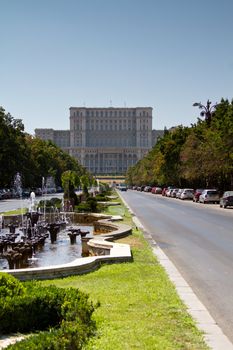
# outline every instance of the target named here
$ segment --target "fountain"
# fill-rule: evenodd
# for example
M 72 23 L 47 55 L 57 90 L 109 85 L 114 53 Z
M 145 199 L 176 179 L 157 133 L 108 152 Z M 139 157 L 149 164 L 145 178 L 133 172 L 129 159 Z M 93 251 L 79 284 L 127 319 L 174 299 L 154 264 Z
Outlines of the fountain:
M 2 232 L 3 224 L 3 215 L 0 215 L 0 234 Z
M 76 237 L 80 235 L 81 237 L 81 238 L 86 236 L 86 235 L 90 233 L 89 231 L 81 231 L 80 227 L 79 227 L 75 226 L 77 227 L 72 227 L 68 228 L 68 235 L 70 238 L 71 245 L 72 244 L 76 243 Z
M 33 192 L 30 193 L 29 208 L 29 212 L 34 212 L 35 210 L 35 193 Z
M 14 189 L 16 194 L 20 199 L 21 218 L 21 224 L 23 227 L 23 216 L 22 199 L 22 183 L 21 176 L 19 172 L 18 171 L 14 178 Z
M 29 267 L 39 267 L 69 263 L 74 260 L 88 255 L 88 241 L 93 238 L 93 232 L 94 228 L 90 225 L 85 227 L 77 226 L 77 222 L 87 225 L 92 222 L 99 219 L 94 218 L 90 220 L 88 214 L 76 214 L 70 202 L 68 203 L 67 212 L 64 211 L 60 212 L 56 206 L 56 200 L 48 212 L 46 209 L 46 201 L 44 201 L 42 211 L 36 207 L 36 202 L 35 193 L 32 192 L 28 201 L 28 211 L 24 216 L 21 212 L 21 225 L 16 225 L 16 218 L 19 223 L 19 218 L 12 217 L 12 222 L 4 218 L 5 226 L 3 224 L 3 217 L 0 218 L 0 269 L 15 269 Z M 22 199 L 21 177 L 18 173 L 15 178 L 15 183 L 17 186 L 19 195 Z M 47 191 L 44 178 L 42 180 L 42 188 L 43 194 L 47 194 Z M 63 198 L 62 209 L 64 209 L 64 200 Z
M 87 227 L 83 230 L 78 226 L 72 226 L 74 218 L 74 212 L 69 212 L 65 221 L 64 218 L 66 213 L 60 213 L 58 209 L 54 207 L 52 211 L 45 216 L 46 221 L 43 220 L 43 214 L 36 210 L 35 196 L 32 192 L 28 206 L 28 211 L 23 217 L 23 226 L 16 225 L 15 220 L 9 223 L 1 230 L 0 239 L 0 268 L 19 269 L 19 268 L 43 266 L 43 260 L 47 261 L 45 265 L 49 264 L 50 258 L 49 255 L 54 256 L 50 264 L 58 264 L 62 262 L 67 262 L 82 256 L 82 237 L 87 235 L 91 236 L 92 227 Z M 1 217 L 1 224 L 3 221 L 3 217 Z M 49 241 L 46 239 L 50 237 Z

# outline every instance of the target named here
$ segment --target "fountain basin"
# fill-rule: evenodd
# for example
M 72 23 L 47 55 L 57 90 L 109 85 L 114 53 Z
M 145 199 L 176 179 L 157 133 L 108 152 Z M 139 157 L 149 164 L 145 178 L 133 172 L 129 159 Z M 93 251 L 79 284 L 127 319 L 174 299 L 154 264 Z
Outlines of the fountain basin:
M 112 243 L 112 241 L 131 234 L 131 227 L 124 224 L 119 224 L 117 229 L 115 231 L 97 236 L 87 242 L 94 256 L 76 259 L 69 263 L 52 266 L 41 267 L 10 270 L 3 270 L 2 272 L 8 273 L 23 281 L 35 279 L 37 280 L 46 279 L 51 279 L 65 277 L 72 275 L 77 275 L 90 272 L 98 268 L 103 262 L 108 263 L 132 261 L 130 246 L 127 244 Z M 106 219 L 103 224 L 106 224 Z M 101 255 L 104 254 L 108 253 L 108 255 Z

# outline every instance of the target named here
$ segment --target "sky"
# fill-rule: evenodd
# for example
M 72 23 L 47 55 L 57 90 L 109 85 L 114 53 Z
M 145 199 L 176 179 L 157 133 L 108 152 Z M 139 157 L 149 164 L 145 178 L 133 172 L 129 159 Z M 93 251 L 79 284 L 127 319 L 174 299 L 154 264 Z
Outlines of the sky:
M 26 132 L 33 134 L 35 128 L 69 129 L 69 106 L 102 107 L 126 107 L 149 106 L 153 108 L 153 129 L 159 129 L 180 125 L 189 126 L 197 120 L 200 110 L 192 106 L 194 102 L 200 102 L 205 105 L 208 99 L 214 104 L 223 98 L 231 100 L 233 96 L 233 0 L 0 0 L 0 105 L 15 118 L 22 119 Z

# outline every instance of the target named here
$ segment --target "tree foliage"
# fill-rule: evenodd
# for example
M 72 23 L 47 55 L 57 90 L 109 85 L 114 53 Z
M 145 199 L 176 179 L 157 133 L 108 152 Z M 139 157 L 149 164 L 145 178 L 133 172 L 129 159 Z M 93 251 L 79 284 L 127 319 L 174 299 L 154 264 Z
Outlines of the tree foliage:
M 231 103 L 227 100 L 223 100 L 218 104 L 209 122 L 198 118 L 197 123 L 189 127 L 180 126 L 167 131 L 158 141 L 151 151 L 141 160 L 127 171 L 126 179 L 129 184 L 143 185 L 147 184 L 156 185 L 174 185 L 180 187 L 186 186 L 195 187 L 215 187 L 224 190 L 229 188 L 233 189 L 233 100 Z
M 53 176 L 55 180 L 56 185 L 61 185 L 61 177 L 64 172 L 69 170 L 75 172 L 79 178 L 80 177 L 87 172 L 76 160 L 67 153 L 62 150 L 50 141 L 44 141 L 38 138 L 36 138 L 24 132 L 24 127 L 20 119 L 14 119 L 10 114 L 6 114 L 4 109 L 0 107 L 0 183 L 0 187 L 12 187 L 16 173 L 20 173 L 22 178 L 23 187 L 41 187 L 43 177 Z

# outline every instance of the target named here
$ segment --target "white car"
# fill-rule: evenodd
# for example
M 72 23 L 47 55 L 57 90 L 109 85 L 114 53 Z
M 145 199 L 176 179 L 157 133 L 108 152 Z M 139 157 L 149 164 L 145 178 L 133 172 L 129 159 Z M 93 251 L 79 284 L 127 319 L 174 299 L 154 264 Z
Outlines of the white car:
M 180 199 L 183 200 L 188 199 L 192 200 L 193 199 L 194 189 L 185 188 L 187 189 L 183 189 L 182 194 L 181 192 Z
M 179 198 L 180 200 L 180 197 L 184 189 L 178 189 L 177 193 L 176 194 L 176 198 Z
M 118 187 L 119 190 L 122 191 L 127 191 L 127 186 L 124 184 L 120 184 Z
M 219 203 L 220 201 L 220 197 L 218 191 L 215 189 L 205 189 L 201 194 L 199 197 L 199 203 Z

